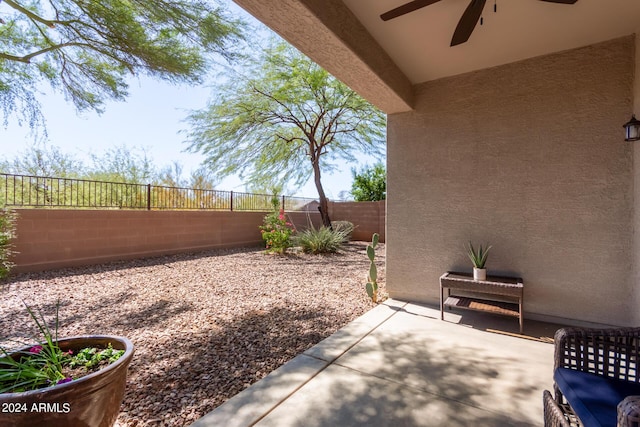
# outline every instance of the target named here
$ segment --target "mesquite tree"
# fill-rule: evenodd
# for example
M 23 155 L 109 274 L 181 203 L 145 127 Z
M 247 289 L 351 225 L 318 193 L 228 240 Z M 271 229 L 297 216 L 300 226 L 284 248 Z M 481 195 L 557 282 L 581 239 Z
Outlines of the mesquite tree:
M 288 183 L 300 188 L 312 175 L 318 193 L 323 225 L 330 226 L 326 198 L 321 179 L 321 172 L 335 169 L 335 160 L 340 159 L 355 163 L 358 152 L 380 157 L 385 149 L 385 116 L 368 102 L 287 43 L 277 42 L 256 57 L 248 60 L 236 74 L 215 88 L 214 99 L 205 109 L 192 113 L 188 119 L 191 126 L 187 139 L 190 151 L 204 153 L 208 165 L 221 177 L 237 173 L 251 185 L 268 185 Z
M 219 55 L 233 57 L 233 44 L 241 38 L 241 24 L 225 15 L 222 9 L 206 0 L 102 0 L 98 1 L 76 0 L 0 0 L 0 106 L 6 126 L 10 116 L 15 114 L 19 122 L 27 121 L 32 128 L 43 122 L 37 99 L 43 82 L 58 90 L 80 110 L 89 109 L 100 111 L 106 99 L 122 100 L 127 94 L 127 76 L 144 74 L 174 82 L 198 83 Z

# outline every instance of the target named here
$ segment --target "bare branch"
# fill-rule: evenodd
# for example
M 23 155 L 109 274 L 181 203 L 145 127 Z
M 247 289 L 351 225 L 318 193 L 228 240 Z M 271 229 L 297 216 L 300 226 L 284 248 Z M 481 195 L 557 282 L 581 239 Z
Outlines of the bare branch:
M 296 124 L 300 129 L 304 131 L 304 125 L 296 117 L 296 116 L 286 104 L 276 98 L 271 94 L 261 90 L 252 84 L 251 86 L 252 90 L 269 99 L 276 103 L 286 110 L 290 119 L 292 123 Z
M 30 61 L 25 60 L 24 58 L 8 54 L 0 52 L 0 58 L 13 61 L 20 62 L 28 63 Z
M 287 138 L 279 134 L 276 134 L 276 137 L 281 140 L 282 140 L 287 143 L 290 143 L 296 141 L 300 141 L 306 144 L 308 141 L 303 138 L 297 137 L 291 137 Z
M 0 52 L 0 58 L 26 63 L 30 63 L 33 58 L 40 55 L 50 52 L 60 50 L 66 47 L 72 46 L 79 47 L 93 48 L 94 47 L 86 43 L 69 42 L 48 47 L 21 57 L 16 56 Z

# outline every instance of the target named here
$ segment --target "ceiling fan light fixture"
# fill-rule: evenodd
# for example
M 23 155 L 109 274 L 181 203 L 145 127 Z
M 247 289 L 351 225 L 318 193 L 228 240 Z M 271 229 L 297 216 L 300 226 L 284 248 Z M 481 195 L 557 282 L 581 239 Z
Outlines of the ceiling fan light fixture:
M 486 0 L 472 0 L 458 23 L 451 42 L 452 47 L 466 42 L 469 38 L 481 16 Z M 383 21 L 387 21 L 399 17 L 430 5 L 438 2 L 442 0 L 413 0 L 386 12 L 379 16 Z M 574 4 L 579 0 L 541 0 L 549 3 L 566 4 Z M 497 2 L 494 0 L 494 12 L 497 12 Z

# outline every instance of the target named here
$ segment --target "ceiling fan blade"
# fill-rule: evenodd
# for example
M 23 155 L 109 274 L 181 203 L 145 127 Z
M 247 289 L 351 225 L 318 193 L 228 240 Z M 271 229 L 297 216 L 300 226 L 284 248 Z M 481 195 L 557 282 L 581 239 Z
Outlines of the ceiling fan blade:
M 543 1 L 549 2 L 553 3 L 566 4 L 574 4 L 579 0 L 540 0 Z
M 451 45 L 452 47 L 466 42 L 469 38 L 473 31 L 481 15 L 486 2 L 486 0 L 471 0 L 471 2 L 467 8 L 459 21 L 451 41 Z
M 383 21 L 387 21 L 394 18 L 401 16 L 427 6 L 440 1 L 441 0 L 414 0 L 391 10 L 380 15 L 380 17 Z

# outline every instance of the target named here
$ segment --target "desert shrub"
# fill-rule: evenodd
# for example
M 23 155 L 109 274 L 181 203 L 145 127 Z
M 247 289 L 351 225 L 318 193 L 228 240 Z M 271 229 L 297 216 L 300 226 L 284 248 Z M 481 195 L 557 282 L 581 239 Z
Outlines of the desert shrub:
M 14 253 L 13 250 L 12 240 L 15 236 L 15 222 L 16 216 L 14 212 L 7 209 L 0 209 L 0 279 L 1 279 L 7 276 L 14 264 L 10 260 L 11 255 Z
M 353 223 L 349 221 L 332 221 L 331 223 L 332 227 L 335 231 L 344 232 L 345 232 L 346 236 L 346 241 L 352 240 L 351 239 L 351 235 L 355 227 Z
M 269 214 L 264 217 L 263 224 L 260 228 L 263 240 L 268 252 L 281 254 L 286 252 L 287 248 L 291 247 L 291 236 L 293 232 L 292 224 L 286 221 L 285 214 L 283 210 L 278 211 Z
M 319 254 L 322 253 L 332 253 L 337 252 L 348 239 L 348 234 L 347 230 L 333 230 L 330 228 L 323 226 L 317 229 L 312 226 L 309 228 L 300 232 L 293 238 L 293 242 L 296 246 L 300 246 L 305 253 Z

